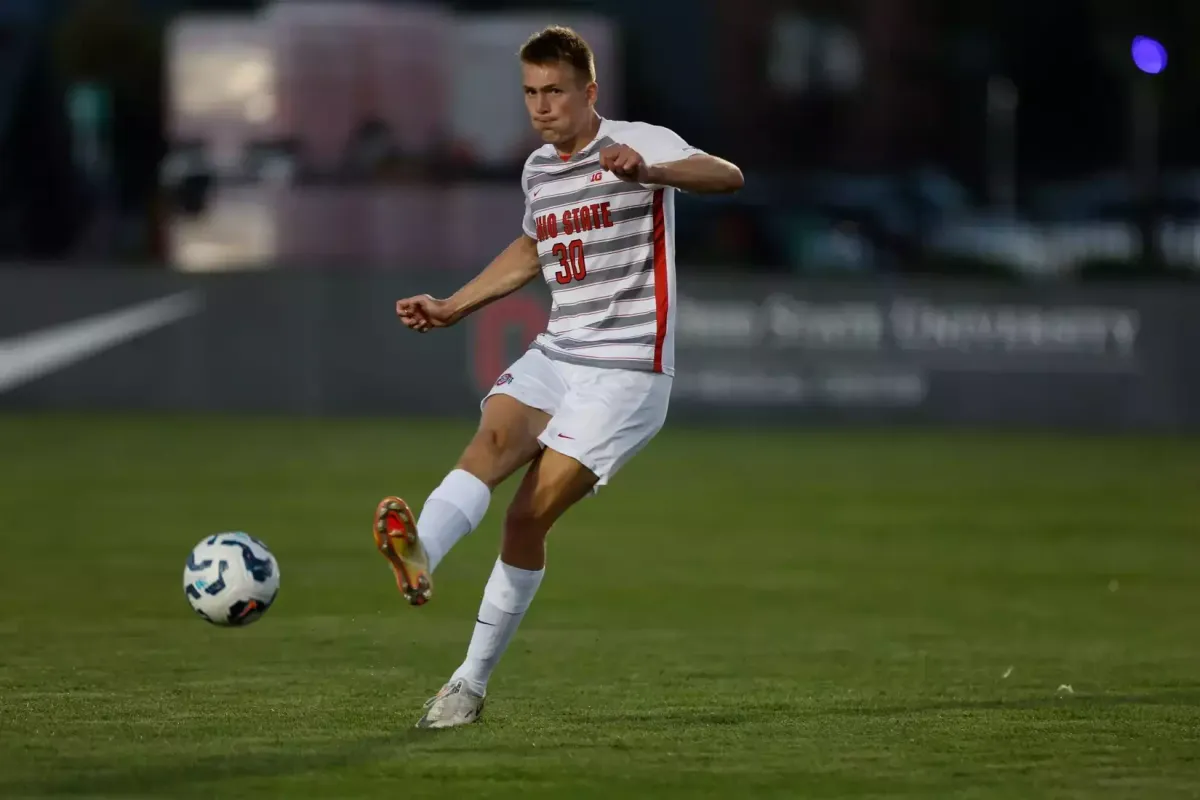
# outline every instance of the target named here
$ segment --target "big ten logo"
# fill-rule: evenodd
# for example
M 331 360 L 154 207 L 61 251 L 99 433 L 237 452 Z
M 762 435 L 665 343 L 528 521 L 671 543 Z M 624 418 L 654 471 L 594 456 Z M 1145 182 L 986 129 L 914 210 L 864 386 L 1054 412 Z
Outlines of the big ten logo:
M 533 297 L 515 294 L 483 308 L 473 316 L 474 324 L 470 337 L 470 370 L 477 390 L 487 392 L 503 372 L 527 348 L 537 335 L 545 330 L 548 320 L 546 304 Z

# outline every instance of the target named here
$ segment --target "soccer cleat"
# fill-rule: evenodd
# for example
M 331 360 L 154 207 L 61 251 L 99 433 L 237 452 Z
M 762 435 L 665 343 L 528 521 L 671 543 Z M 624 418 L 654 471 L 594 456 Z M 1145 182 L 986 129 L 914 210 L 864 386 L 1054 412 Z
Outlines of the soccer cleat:
M 480 719 L 485 703 L 485 695 L 473 693 L 469 688 L 465 680 L 460 678 L 449 682 L 434 696 L 425 703 L 425 712 L 415 727 L 425 729 L 441 729 L 461 726 L 473 723 Z
M 377 508 L 373 533 L 377 547 L 392 567 L 399 590 L 412 605 L 419 606 L 429 601 L 432 594 L 432 585 L 427 552 L 418 537 L 415 520 L 407 503 L 398 497 L 388 497 L 381 501 Z

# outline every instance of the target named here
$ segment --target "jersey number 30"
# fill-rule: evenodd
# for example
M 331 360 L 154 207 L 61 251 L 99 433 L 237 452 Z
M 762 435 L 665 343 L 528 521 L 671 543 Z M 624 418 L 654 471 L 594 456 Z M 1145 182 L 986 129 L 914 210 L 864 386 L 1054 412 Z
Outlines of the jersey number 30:
M 585 278 L 587 273 L 584 255 L 584 248 L 582 240 L 576 239 L 565 245 L 561 242 L 554 245 L 551 253 L 560 260 L 561 270 L 555 275 L 557 283 L 565 285 L 573 281 L 581 281 Z

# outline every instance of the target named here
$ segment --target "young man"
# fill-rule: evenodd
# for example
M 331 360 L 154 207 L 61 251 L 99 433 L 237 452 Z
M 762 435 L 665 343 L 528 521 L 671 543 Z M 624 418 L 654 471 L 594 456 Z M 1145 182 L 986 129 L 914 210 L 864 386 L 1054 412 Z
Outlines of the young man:
M 665 420 L 672 380 L 675 297 L 673 191 L 734 192 L 744 182 L 738 167 L 692 148 L 670 130 L 646 124 L 602 119 L 594 109 L 598 91 L 590 47 L 573 30 L 553 26 L 531 37 L 520 51 L 526 105 L 534 127 L 547 142 L 525 162 L 522 179 L 525 196 L 523 231 L 483 272 L 448 299 L 415 296 L 397 302 L 397 314 L 406 326 L 421 333 L 451 325 L 542 275 L 553 293 L 549 327 L 497 381 L 483 401 L 480 426 L 455 467 L 428 498 L 417 521 L 403 499 L 386 497 L 376 510 L 374 533 L 377 546 L 391 564 L 400 590 L 414 606 L 431 598 L 431 574 L 452 547 L 482 521 L 493 490 L 517 470 L 530 465 L 505 516 L 501 552 L 486 586 L 465 661 L 428 705 L 417 727 L 444 728 L 475 722 L 482 710 L 488 680 L 538 589 L 545 571 L 545 536 L 568 508 L 603 485 L 658 432 Z

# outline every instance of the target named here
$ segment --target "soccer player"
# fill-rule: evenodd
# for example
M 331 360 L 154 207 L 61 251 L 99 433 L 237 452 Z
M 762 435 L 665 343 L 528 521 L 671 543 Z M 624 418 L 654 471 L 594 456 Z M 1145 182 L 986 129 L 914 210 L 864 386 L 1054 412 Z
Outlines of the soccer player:
M 427 705 L 417 727 L 446 728 L 475 722 L 482 712 L 488 681 L 544 578 L 546 534 L 567 509 L 602 486 L 658 433 L 666 418 L 674 368 L 673 344 L 676 307 L 673 190 L 723 194 L 741 189 L 744 177 L 735 165 L 694 148 L 670 130 L 649 124 L 605 119 L 596 113 L 597 87 L 592 50 L 573 30 L 555 25 L 532 36 L 519 51 L 526 105 L 533 125 L 545 142 L 525 162 L 522 178 L 525 206 L 522 234 L 460 291 L 442 300 L 423 294 L 396 302 L 397 315 L 406 326 L 421 333 L 455 324 L 482 306 L 514 292 L 541 274 L 553 292 L 549 327 L 496 382 L 482 402 L 480 426 L 453 469 L 427 499 L 418 520 L 400 497 L 386 497 L 377 508 L 373 529 L 377 547 L 390 563 L 401 591 L 410 603 L 421 606 L 431 598 L 433 573 L 451 548 L 483 520 L 493 490 L 520 468 L 529 465 L 504 519 L 501 551 L 486 585 L 465 660 Z

